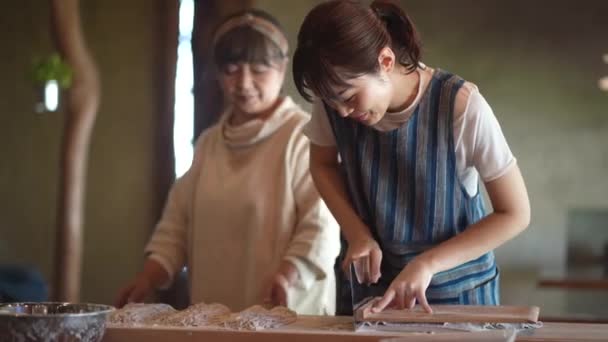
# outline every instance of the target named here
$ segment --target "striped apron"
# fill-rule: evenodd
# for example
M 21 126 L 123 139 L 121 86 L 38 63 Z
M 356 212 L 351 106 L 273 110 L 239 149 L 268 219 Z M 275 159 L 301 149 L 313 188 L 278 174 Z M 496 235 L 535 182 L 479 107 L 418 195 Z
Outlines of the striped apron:
M 483 199 L 479 192 L 471 198 L 458 180 L 453 132 L 453 110 L 456 94 L 464 82 L 462 78 L 438 69 L 408 122 L 397 129 L 386 132 L 379 131 L 350 119 L 340 117 L 329 105 L 325 106 L 336 140 L 346 185 L 352 205 L 364 223 L 368 226 L 383 252 L 380 282 L 371 286 L 355 285 L 361 287 L 355 292 L 369 295 L 382 296 L 392 281 L 409 262 L 420 253 L 460 233 L 485 215 Z M 435 274 L 426 293 L 429 304 L 456 304 L 499 305 L 498 272 L 492 251 L 476 259 L 446 271 Z M 339 267 L 347 249 L 346 241 L 342 238 L 342 250 L 336 263 L 337 289 L 337 314 L 348 315 L 352 313 L 350 284 Z

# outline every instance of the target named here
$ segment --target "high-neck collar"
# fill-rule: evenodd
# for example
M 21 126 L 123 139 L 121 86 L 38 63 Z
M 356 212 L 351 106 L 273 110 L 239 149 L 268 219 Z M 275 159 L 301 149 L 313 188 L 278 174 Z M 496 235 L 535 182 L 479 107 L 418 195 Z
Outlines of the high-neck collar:
M 249 121 L 239 125 L 232 125 L 229 120 L 233 109 L 229 107 L 222 116 L 221 126 L 223 139 L 228 146 L 234 148 L 240 148 L 253 145 L 263 140 L 271 135 L 279 129 L 289 118 L 291 113 L 300 110 L 298 106 L 288 96 L 283 98 L 281 103 L 267 119 L 261 119 L 255 118 Z

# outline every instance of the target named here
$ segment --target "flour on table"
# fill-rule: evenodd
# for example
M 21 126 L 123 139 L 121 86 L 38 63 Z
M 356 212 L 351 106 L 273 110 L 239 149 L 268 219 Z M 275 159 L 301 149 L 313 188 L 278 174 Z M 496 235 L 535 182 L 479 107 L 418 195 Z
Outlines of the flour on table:
M 232 313 L 229 308 L 224 305 L 215 303 L 214 304 L 198 303 L 191 306 L 184 310 L 178 311 L 165 304 L 130 304 L 111 313 L 109 324 L 140 326 L 162 326 L 185 327 L 208 327 L 235 330 L 260 330 L 280 327 L 295 322 L 297 318 L 297 314 L 285 307 L 280 306 L 269 309 L 256 305 L 239 312 Z
M 211 326 L 216 324 L 221 321 L 222 317 L 230 314 L 231 312 L 229 308 L 224 305 L 215 303 L 216 304 L 211 304 L 199 303 L 191 306 L 184 310 L 176 312 L 170 315 L 161 317 L 153 322 L 159 325 L 176 326 Z
M 235 330 L 260 330 L 280 327 L 295 322 L 297 318 L 297 314 L 285 307 L 276 307 L 270 310 L 258 305 L 255 305 L 238 313 L 234 313 L 224 319 L 219 325 L 222 327 Z
M 132 325 L 150 324 L 161 317 L 178 312 L 172 306 L 165 304 L 155 304 L 131 303 L 118 310 L 113 311 L 109 316 L 109 324 Z

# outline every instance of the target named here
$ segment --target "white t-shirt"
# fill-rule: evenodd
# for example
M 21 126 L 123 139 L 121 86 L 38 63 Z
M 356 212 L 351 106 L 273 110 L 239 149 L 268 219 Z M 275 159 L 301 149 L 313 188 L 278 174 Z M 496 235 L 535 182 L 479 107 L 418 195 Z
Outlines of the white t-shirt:
M 476 195 L 478 187 L 479 177 L 485 182 L 492 181 L 506 174 L 509 169 L 516 164 L 516 160 L 511 151 L 502 132 L 501 128 L 491 108 L 474 84 L 466 81 L 456 94 L 453 117 L 453 134 L 455 143 L 456 167 L 458 178 L 470 197 Z M 388 112 L 373 128 L 383 131 L 388 131 L 399 127 L 408 121 L 431 81 L 435 69 L 426 67 L 417 69 L 420 77 L 418 92 L 415 99 L 409 107 L 400 112 L 392 113 Z M 318 99 L 313 103 L 312 117 L 305 127 L 304 132 L 314 144 L 322 146 L 336 146 L 336 141 L 322 101 Z

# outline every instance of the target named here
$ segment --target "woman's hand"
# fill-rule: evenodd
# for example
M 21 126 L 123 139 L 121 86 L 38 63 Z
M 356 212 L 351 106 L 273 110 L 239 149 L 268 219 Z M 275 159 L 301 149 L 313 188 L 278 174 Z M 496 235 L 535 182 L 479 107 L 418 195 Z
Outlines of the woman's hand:
M 136 302 L 143 302 L 147 297 L 153 293 L 154 287 L 150 278 L 143 272 L 142 272 L 137 275 L 135 279 L 131 281 L 128 285 L 121 289 L 115 301 L 114 306 L 120 308 L 129 303 Z
M 427 301 L 425 293 L 432 279 L 433 273 L 429 264 L 422 259 L 414 259 L 409 263 L 393 281 L 381 299 L 373 306 L 372 311 L 377 313 L 381 311 L 392 302 L 392 306 L 401 309 L 412 309 L 417 301 L 429 314 L 433 312 Z
M 274 306 L 287 306 L 288 300 L 288 289 L 293 286 L 299 277 L 299 273 L 295 266 L 291 262 L 284 260 L 281 264 L 278 270 L 272 279 L 268 296 L 266 301 L 271 303 Z
M 370 237 L 362 237 L 356 240 L 348 242 L 348 249 L 342 265 L 342 268 L 349 279 L 351 274 L 350 269 L 350 265 L 353 264 L 355 270 L 355 274 L 358 282 L 367 284 L 376 283 L 379 279 L 381 275 L 380 268 L 382 257 L 382 252 L 377 242 Z
M 271 286 L 270 295 L 270 302 L 274 306 L 287 306 L 288 290 L 290 286 L 289 282 L 285 276 L 279 273 L 277 273 L 274 278 Z
M 159 262 L 149 258 L 145 261 L 143 269 L 128 285 L 121 289 L 115 301 L 114 306 L 121 309 L 125 304 L 135 302 L 142 302 L 153 293 L 155 289 L 169 281 L 169 275 L 161 265 Z

